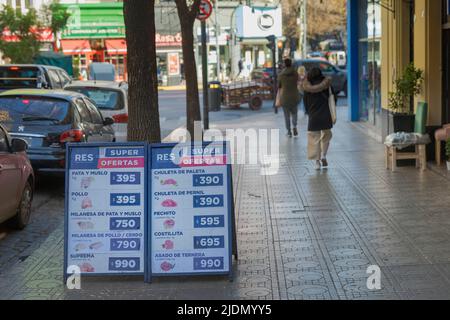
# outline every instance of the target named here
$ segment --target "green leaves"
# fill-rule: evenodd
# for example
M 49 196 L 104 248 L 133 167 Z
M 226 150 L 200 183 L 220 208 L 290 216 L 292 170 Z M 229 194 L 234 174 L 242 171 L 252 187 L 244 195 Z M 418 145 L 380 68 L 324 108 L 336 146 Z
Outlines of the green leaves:
M 415 67 L 413 63 L 410 63 L 405 69 L 403 73 L 399 78 L 394 81 L 394 83 L 396 90 L 393 92 L 389 92 L 389 109 L 397 113 L 410 113 L 409 108 L 410 101 L 417 95 L 421 93 L 424 79 L 422 70 Z
M 35 54 L 39 52 L 40 44 L 37 37 L 37 33 L 32 31 L 42 27 L 37 17 L 36 11 L 31 8 L 25 15 L 19 10 L 15 10 L 10 6 L 3 6 L 3 9 L 0 13 L 0 31 L 8 30 L 10 34 L 9 42 L 2 38 L 0 38 L 0 49 L 6 57 L 10 58 L 12 63 L 31 63 Z
M 63 29 L 66 25 L 71 14 L 57 2 L 54 2 L 49 5 L 44 6 L 42 10 L 38 13 L 33 9 L 29 9 L 25 15 L 20 10 L 16 10 L 9 6 L 4 6 L 0 12 L 0 32 L 6 30 L 11 34 L 10 40 L 0 37 L 0 51 L 14 63 L 32 63 L 34 57 L 39 51 L 41 45 L 38 39 L 38 34 L 37 30 L 46 27 L 51 29 L 55 37 L 57 33 Z

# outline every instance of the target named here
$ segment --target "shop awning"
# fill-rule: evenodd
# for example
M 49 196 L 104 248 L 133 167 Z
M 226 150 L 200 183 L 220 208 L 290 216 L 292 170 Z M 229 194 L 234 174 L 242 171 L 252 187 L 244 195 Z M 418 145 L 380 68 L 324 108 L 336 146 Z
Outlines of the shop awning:
M 115 55 L 120 54 L 124 55 L 127 54 L 127 45 L 125 39 L 107 39 L 106 41 L 105 39 L 105 44 L 107 51 L 108 55 Z
M 87 40 L 61 40 L 61 44 L 63 51 L 64 54 L 68 54 L 72 55 L 77 54 L 87 54 L 92 52 L 89 41 Z

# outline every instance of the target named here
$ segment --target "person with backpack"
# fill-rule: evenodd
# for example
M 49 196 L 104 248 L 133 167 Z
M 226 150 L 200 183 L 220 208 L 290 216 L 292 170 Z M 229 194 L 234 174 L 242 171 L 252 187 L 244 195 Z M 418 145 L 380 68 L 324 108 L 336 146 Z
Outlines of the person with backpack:
M 317 170 L 328 167 L 327 155 L 330 142 L 332 138 L 332 129 L 335 122 L 335 110 L 331 109 L 336 107 L 330 105 L 331 101 L 335 101 L 336 97 L 331 87 L 331 79 L 324 77 L 319 68 L 312 68 L 308 73 L 306 78 L 303 82 L 304 98 L 305 111 L 308 116 L 308 160 L 315 160 L 314 168 Z

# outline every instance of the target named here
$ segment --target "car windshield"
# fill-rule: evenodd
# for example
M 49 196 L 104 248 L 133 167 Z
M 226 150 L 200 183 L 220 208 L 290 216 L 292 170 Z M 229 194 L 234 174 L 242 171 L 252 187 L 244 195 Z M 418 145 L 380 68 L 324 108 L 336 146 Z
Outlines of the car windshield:
M 119 91 L 105 88 L 75 87 L 70 87 L 65 89 L 68 90 L 78 92 L 83 94 L 93 100 L 99 109 L 112 110 L 116 110 L 123 109 L 123 105 L 124 105 L 123 101 L 122 96 Z
M 38 88 L 38 79 L 40 76 L 40 72 L 38 68 L 32 67 L 21 67 L 11 66 L 9 67 L 0 67 L 0 88 L 12 89 L 17 88 Z
M 64 100 L 44 97 L 26 96 L 15 96 L 11 97 L 0 97 L 0 120 L 3 122 L 22 122 L 26 121 L 30 122 L 39 121 L 52 122 L 56 124 L 62 124 L 69 121 L 69 102 Z

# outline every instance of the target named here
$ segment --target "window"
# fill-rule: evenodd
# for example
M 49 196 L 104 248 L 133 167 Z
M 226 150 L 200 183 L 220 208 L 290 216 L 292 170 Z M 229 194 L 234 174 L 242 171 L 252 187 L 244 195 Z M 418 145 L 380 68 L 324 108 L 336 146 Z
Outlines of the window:
M 62 84 L 63 87 L 71 81 L 70 77 L 63 71 L 61 70 L 57 70 L 60 80 L 61 78 Z
M 52 121 L 56 124 L 65 124 L 70 122 L 69 103 L 65 100 L 42 97 L 30 96 L 4 96 L 0 98 L 0 114 L 2 114 L 5 122 L 21 123 L 24 121 L 28 122 L 35 121 Z
M 62 88 L 61 82 L 57 73 L 56 70 L 54 70 L 50 69 L 49 71 L 48 69 L 48 75 L 49 73 L 50 80 L 54 89 L 58 88 Z
M 332 65 L 325 63 L 320 63 L 319 65 L 319 69 L 320 68 L 322 72 L 329 73 L 334 71 L 334 69 Z
M 5 132 L 0 128 L 0 153 L 3 152 L 8 152 L 8 146 Z
M 85 95 L 94 101 L 95 105 L 100 109 L 107 110 L 119 110 L 123 109 L 125 104 L 123 95 L 121 91 L 117 90 L 113 90 L 105 88 L 87 87 L 69 87 L 65 89 L 68 90 L 73 91 L 81 93 Z
M 37 88 L 40 75 L 40 72 L 38 68 L 34 67 L 8 66 L 10 67 L 2 66 L 0 69 L 0 88 L 4 89 L 27 88 Z
M 93 123 L 98 124 L 103 124 L 103 119 L 100 113 L 97 109 L 95 105 L 90 101 L 89 100 L 85 100 L 87 106 L 93 120 Z
M 83 99 L 79 98 L 77 99 L 76 99 L 75 103 L 77 107 L 77 109 L 81 117 L 82 122 L 85 122 L 92 123 L 92 120 L 89 112 L 87 108 L 85 103 L 84 103 Z

